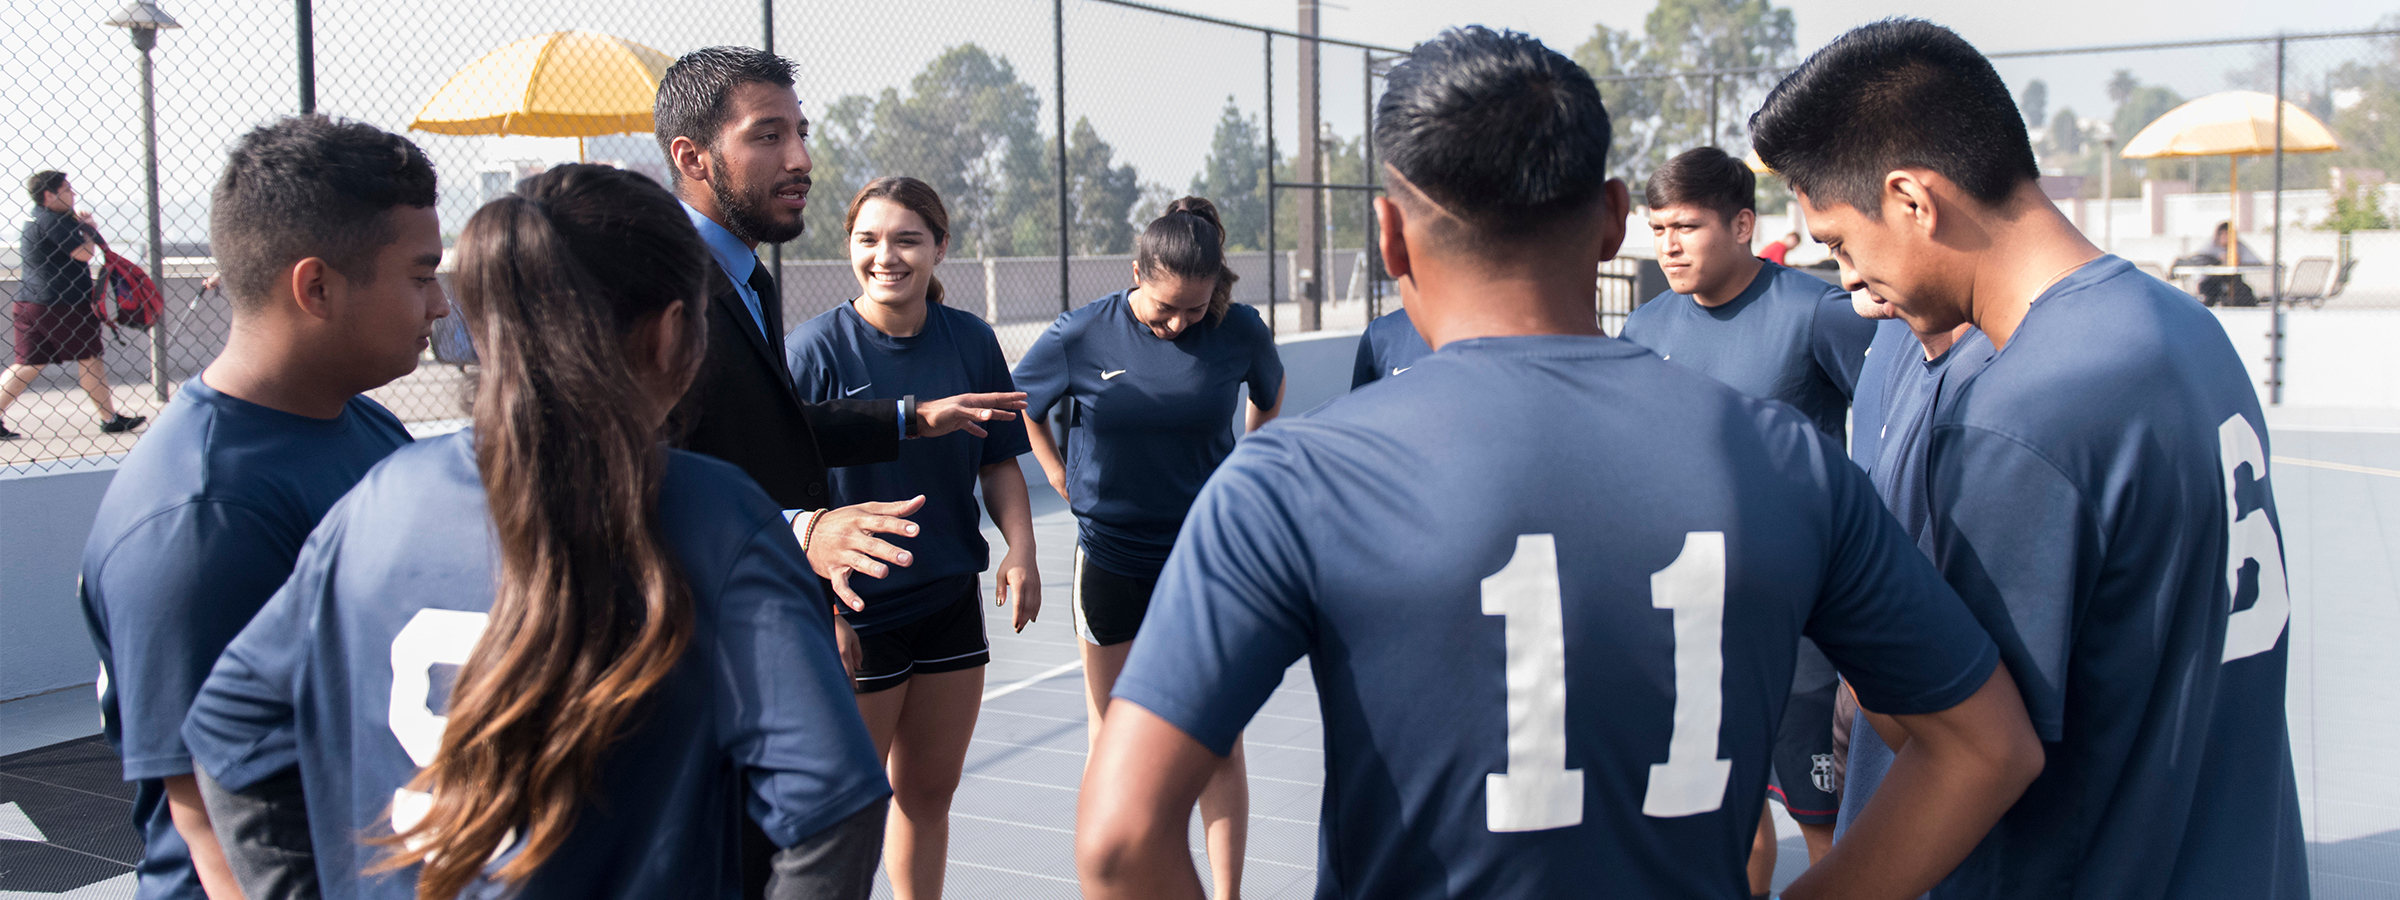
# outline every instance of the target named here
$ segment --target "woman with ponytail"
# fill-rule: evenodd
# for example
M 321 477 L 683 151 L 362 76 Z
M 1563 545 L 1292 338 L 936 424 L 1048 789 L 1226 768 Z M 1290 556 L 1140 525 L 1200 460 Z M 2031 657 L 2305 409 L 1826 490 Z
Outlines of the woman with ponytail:
M 739 897 L 737 815 L 751 814 L 780 846 L 871 859 L 888 790 L 848 693 L 832 641 L 830 605 L 775 505 L 738 469 L 663 445 L 660 428 L 702 359 L 705 250 L 670 196 L 645 178 L 601 165 L 553 168 L 474 214 L 457 246 L 459 307 L 479 352 L 471 429 L 404 448 L 375 469 L 323 519 L 283 588 L 218 661 L 184 729 L 197 761 L 233 794 L 297 763 L 323 896 L 435 900 L 500 892 L 527 898 Z M 868 879 L 849 872 L 851 895 L 865 897 Z
M 925 498 L 913 519 L 923 531 L 889 538 L 909 562 L 878 579 L 852 578 L 849 585 L 866 601 L 863 608 L 838 607 L 837 635 L 853 675 L 858 704 L 895 791 L 885 844 L 885 868 L 897 899 L 926 900 L 940 897 L 947 858 L 949 810 L 976 724 L 989 654 L 978 578 L 991 562 L 975 497 L 978 482 L 990 517 L 1009 545 L 994 575 L 994 603 L 1015 602 L 1010 624 L 1019 631 L 1040 612 L 1040 587 L 1027 486 L 1016 458 L 1028 449 L 1023 421 L 1011 419 L 938 437 L 904 440 L 895 461 L 830 470 L 833 506 Z M 787 339 L 787 357 L 798 395 L 806 402 L 934 397 L 1016 391 L 992 328 L 975 315 L 942 304 L 942 285 L 934 273 L 946 252 L 950 220 L 935 189 L 914 177 L 884 177 L 869 184 L 850 202 L 843 229 L 861 295 L 800 325 Z
M 1137 238 L 1132 286 L 1062 315 L 1040 336 L 1015 369 L 1015 382 L 1028 396 L 1027 421 L 1041 421 L 1054 407 L 1060 410 L 1068 432 L 1063 452 L 1047 427 L 1028 427 L 1030 445 L 1052 484 L 1080 520 L 1071 601 L 1085 665 L 1088 736 L 1096 741 L 1116 677 L 1121 672 L 1176 534 L 1202 484 L 1234 447 L 1231 421 L 1247 387 L 1246 430 L 1255 430 L 1276 416 L 1283 398 L 1283 369 L 1271 332 L 1254 309 L 1230 302 L 1236 276 L 1225 262 L 1223 228 L 1212 202 L 1194 196 L 1177 200 Z M 1247 815 L 1246 773 L 1239 741 L 1200 798 L 1217 899 L 1238 898 Z

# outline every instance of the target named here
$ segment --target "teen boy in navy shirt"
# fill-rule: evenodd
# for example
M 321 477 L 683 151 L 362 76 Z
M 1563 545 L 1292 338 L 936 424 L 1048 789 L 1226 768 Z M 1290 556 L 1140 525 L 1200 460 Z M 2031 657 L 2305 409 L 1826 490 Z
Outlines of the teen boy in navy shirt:
M 1392 197 L 1376 200 L 1383 256 L 1434 352 L 1406 374 L 1406 387 L 1373 385 L 1244 441 L 1200 494 L 1174 551 L 1084 780 L 1077 849 L 1087 897 L 1197 897 L 1184 823 L 1209 768 L 1301 654 L 1310 655 L 1326 723 L 1318 896 L 1542 898 L 1607 893 L 1644 897 L 1738 895 L 1797 638 L 1810 633 L 1876 703 L 1903 708 L 1914 743 L 1873 816 L 1787 894 L 1899 899 L 1925 890 L 1969 850 L 2039 768 L 2037 745 L 1992 643 L 1885 515 L 1856 468 L 1809 421 L 1780 404 L 1755 400 L 1598 332 L 1591 273 L 1620 243 L 1628 194 L 1602 172 L 1611 131 L 1595 85 L 1577 65 L 1528 37 L 1472 28 L 1445 32 L 1391 72 L 1374 135 Z
M 406 139 L 363 124 L 308 115 L 253 130 L 238 142 L 214 191 L 210 236 L 235 316 L 226 350 L 181 390 L 119 469 L 98 511 L 83 560 L 82 601 L 107 681 L 101 704 L 109 737 L 122 753 L 125 779 L 138 782 L 134 813 L 145 847 L 136 896 L 194 898 L 232 886 L 193 778 L 193 762 L 179 731 L 196 691 L 223 649 L 283 582 L 310 531 L 333 503 L 410 435 L 386 408 L 359 394 L 413 372 L 434 322 L 450 311 L 434 273 L 444 250 L 435 209 L 436 174 L 425 154 Z
M 1891 19 L 1851 31 L 1814 55 L 1772 92 L 1751 127 L 1759 157 L 1790 182 L 1816 234 L 1841 259 L 1850 283 L 1890 302 L 1918 333 L 1938 333 L 1970 321 L 1998 351 L 1933 417 L 1927 450 L 1928 534 L 1936 563 L 1998 643 L 2047 749 L 2047 767 L 1986 841 L 1936 892 L 1938 897 L 2304 898 L 2309 890 L 2284 705 L 2289 603 L 2259 402 L 2221 324 L 2191 299 L 2096 248 L 2043 197 L 2022 118 L 1989 61 L 1954 33 L 1922 20 Z M 1882 711 L 1862 688 L 1862 706 Z
M 1361 336 L 1355 360 L 1352 385 L 1353 390 L 1386 377 L 1397 376 L 1432 351 L 1413 325 L 1406 309 L 1402 308 L 1377 318 L 1369 324 Z

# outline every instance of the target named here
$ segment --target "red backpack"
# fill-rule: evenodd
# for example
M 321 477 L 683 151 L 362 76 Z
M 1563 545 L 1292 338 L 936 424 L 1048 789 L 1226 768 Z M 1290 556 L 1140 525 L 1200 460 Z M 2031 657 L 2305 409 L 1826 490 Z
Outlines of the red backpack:
M 102 277 L 96 286 L 96 306 L 102 319 L 112 324 L 146 330 L 156 324 L 163 315 L 163 296 L 151 276 L 140 266 L 110 249 L 104 240 L 99 244 L 105 257 Z

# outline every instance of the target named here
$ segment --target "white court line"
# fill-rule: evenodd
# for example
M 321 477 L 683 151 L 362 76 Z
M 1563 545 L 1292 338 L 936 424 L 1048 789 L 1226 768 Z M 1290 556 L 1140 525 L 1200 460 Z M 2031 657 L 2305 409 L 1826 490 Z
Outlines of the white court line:
M 2400 427 L 2390 426 L 2297 425 L 2281 426 L 2270 423 L 2269 428 L 2270 433 L 2279 432 L 2355 434 L 2400 434 Z
M 2271 458 L 2278 465 L 2290 465 L 2388 477 L 2400 478 L 2400 470 L 2387 469 L 2283 456 L 2275 456 Z
M 986 692 L 982 697 L 982 701 L 987 703 L 998 698 L 1024 689 L 1038 683 L 1081 668 L 1082 662 L 1078 660 L 1059 665 L 1027 678 Z
M 1080 883 L 1074 879 L 1064 878 L 1055 876 L 969 862 L 953 858 L 946 861 L 951 865 L 963 866 L 1063 883 L 1073 885 Z

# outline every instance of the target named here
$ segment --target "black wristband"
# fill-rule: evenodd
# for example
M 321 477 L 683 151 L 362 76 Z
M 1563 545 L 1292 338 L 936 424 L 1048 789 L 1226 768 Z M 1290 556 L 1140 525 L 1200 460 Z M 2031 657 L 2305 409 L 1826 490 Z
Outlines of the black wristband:
M 900 414 L 903 418 L 904 426 L 903 434 L 907 437 L 916 437 L 918 429 L 917 414 L 918 403 L 914 394 L 902 396 L 900 403 Z

